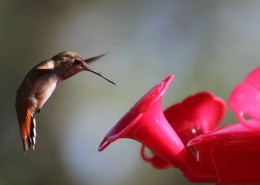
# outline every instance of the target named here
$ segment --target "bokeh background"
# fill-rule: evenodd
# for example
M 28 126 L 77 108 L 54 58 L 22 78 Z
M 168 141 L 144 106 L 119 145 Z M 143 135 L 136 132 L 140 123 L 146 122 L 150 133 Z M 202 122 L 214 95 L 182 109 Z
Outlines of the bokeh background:
M 163 108 L 181 100 L 192 93 L 203 90 L 211 91 L 226 101 L 228 95 L 232 88 L 251 70 L 259 65 L 260 57 L 260 1 L 220 0 L 199 0 L 195 1 L 187 0 L 117 0 L 95 1 L 88 0 L 74 1 L 67 0 L 63 1 L 48 0 L 42 1 L 34 1 L 0 0 L 0 117 L 0 185 L 33 185 L 57 184 L 70 185 L 134 185 L 147 184 L 151 185 L 164 184 L 192 184 L 185 179 L 177 169 L 157 170 L 141 160 L 139 154 L 140 144 L 132 140 L 124 139 L 116 142 L 100 153 L 96 149 L 107 132 L 134 103 L 155 84 L 170 74 L 175 74 L 175 79 L 164 96 L 163 103 Z M 22 148 L 14 106 L 16 90 L 30 68 L 39 62 L 49 58 L 63 50 L 75 50 L 85 58 L 104 53 L 109 54 L 91 66 L 118 84 L 113 86 L 102 79 L 89 73 L 81 73 L 60 84 L 41 112 L 37 117 L 37 143 L 36 150 L 25 155 Z M 220 125 L 236 122 L 233 114 L 228 110 L 225 118 Z

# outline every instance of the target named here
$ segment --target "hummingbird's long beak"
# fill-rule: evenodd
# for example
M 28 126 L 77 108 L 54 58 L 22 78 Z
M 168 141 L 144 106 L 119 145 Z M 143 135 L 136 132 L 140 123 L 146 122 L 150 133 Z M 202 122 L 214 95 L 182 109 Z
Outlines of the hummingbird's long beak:
M 105 77 L 101 74 L 93 69 L 87 64 L 90 63 L 96 60 L 97 60 L 105 55 L 106 54 L 103 54 L 101 55 L 90 58 L 84 60 L 85 64 L 85 66 L 86 70 L 91 72 L 101 77 L 111 83 L 115 85 L 116 85 L 114 82 Z

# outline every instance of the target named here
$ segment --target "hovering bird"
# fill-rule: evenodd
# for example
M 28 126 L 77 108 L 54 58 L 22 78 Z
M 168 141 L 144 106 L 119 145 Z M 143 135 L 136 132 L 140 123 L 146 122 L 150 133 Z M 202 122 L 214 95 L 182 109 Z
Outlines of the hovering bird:
M 103 76 L 99 73 L 91 68 L 88 64 L 104 56 L 104 54 L 90 58 L 86 59 L 82 59 L 76 52 L 70 51 L 63 51 L 50 59 L 42 62 L 38 64 L 29 71 L 25 77 L 17 91 L 15 104 L 17 116 L 20 128 L 20 132 L 23 144 L 23 148 L 25 152 L 31 149 L 35 150 L 36 138 L 36 130 L 35 113 L 39 113 L 42 108 L 44 104 L 52 94 L 56 87 L 60 82 L 73 76 L 82 71 L 89 71 L 103 78 L 111 83 L 115 85 L 115 83 Z

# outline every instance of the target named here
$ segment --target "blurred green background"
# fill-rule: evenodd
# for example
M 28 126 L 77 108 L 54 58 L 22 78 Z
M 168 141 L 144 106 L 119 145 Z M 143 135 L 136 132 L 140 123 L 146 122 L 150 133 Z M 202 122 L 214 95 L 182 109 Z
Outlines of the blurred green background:
M 134 185 L 147 184 L 151 185 L 164 184 L 192 184 L 185 179 L 177 169 L 163 170 L 158 170 L 141 160 L 139 153 L 140 144 L 132 140 L 119 140 L 101 153 L 97 152 L 98 145 L 109 130 L 131 106 L 155 84 L 171 73 L 176 77 L 163 98 L 163 109 L 194 92 L 205 90 L 211 91 L 225 100 L 232 88 L 250 71 L 260 64 L 260 26 L 259 22 L 260 14 L 260 1 L 220 0 L 199 0 L 195 1 L 187 0 L 148 0 L 64 1 L 47 0 L 43 1 L 34 1 L 0 0 L 0 54 L 1 58 L 0 79 L 1 88 L 0 95 L 0 185 L 7 185 L 43 185 L 47 184 L 80 185 Z M 101 60 L 92 64 L 93 68 L 117 83 L 117 87 L 90 73 L 82 73 L 60 84 L 41 112 L 37 117 L 37 143 L 36 150 L 28 154 L 23 153 L 14 105 L 15 97 L 15 92 L 29 69 L 39 62 L 49 58 L 63 50 L 75 50 L 84 58 L 104 53 L 109 53 Z M 220 125 L 235 122 L 233 115 L 229 110 Z

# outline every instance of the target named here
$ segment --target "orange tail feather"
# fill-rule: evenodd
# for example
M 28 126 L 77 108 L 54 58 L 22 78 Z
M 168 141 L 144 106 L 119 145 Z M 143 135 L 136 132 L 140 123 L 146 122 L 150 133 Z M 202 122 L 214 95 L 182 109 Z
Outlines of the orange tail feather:
M 35 139 L 36 135 L 35 128 L 35 121 L 33 115 L 27 110 L 24 116 L 22 123 L 20 123 L 20 131 L 22 139 L 23 145 L 24 150 L 25 152 L 32 148 L 34 151 L 35 145 Z

